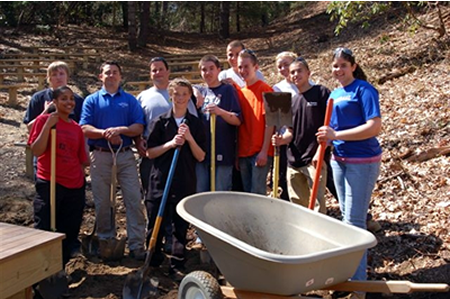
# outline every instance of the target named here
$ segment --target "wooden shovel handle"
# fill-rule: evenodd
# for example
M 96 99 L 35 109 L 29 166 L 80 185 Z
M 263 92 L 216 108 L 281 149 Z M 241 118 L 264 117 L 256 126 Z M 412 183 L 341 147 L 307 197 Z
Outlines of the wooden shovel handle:
M 51 174 L 50 181 L 50 228 L 52 231 L 56 231 L 56 175 L 56 126 L 54 126 L 51 130 L 51 155 L 50 176 Z
M 312 210 L 314 209 L 315 204 L 318 191 L 320 176 L 322 166 L 324 158 L 325 152 L 327 146 L 325 142 L 323 142 L 319 144 L 319 149 L 318 147 L 319 154 L 313 185 L 311 192 L 309 204 L 308 208 Z M 329 98 L 328 102 L 325 115 L 324 126 L 328 126 L 330 122 L 331 117 L 333 108 L 333 99 Z
M 406 294 L 414 292 L 449 292 L 449 285 L 442 283 L 414 283 L 407 281 L 348 281 L 343 283 L 326 288 L 330 290 L 343 291 L 360 291 L 376 293 L 402 293 Z

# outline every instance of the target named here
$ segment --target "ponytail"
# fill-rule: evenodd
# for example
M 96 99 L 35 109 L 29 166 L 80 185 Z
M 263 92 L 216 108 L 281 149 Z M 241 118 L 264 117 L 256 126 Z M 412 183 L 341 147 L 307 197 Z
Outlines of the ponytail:
M 354 70 L 353 75 L 353 77 L 357 79 L 364 80 L 362 81 L 367 81 L 367 77 L 366 75 L 362 69 L 359 65 L 358 63 L 356 66 L 355 72 Z

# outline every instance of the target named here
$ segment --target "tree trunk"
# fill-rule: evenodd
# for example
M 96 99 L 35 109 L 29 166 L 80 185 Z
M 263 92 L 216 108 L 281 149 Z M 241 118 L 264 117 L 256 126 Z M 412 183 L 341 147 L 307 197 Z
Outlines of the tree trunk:
M 204 33 L 205 31 L 205 3 L 203 2 L 201 2 L 201 7 L 200 5 L 201 10 L 201 14 L 200 27 L 200 33 Z
M 120 2 L 122 7 L 122 11 L 123 27 L 126 31 L 128 28 L 128 2 L 124 1 L 123 1 L 121 2 Z
M 128 1 L 128 42 L 130 51 L 133 52 L 137 50 L 136 26 L 136 2 L 132 1 Z
M 239 2 L 236 2 L 236 31 L 239 32 L 240 32 L 240 6 Z
M 225 1 L 221 1 L 220 4 L 220 32 L 219 30 L 220 37 L 224 39 L 229 38 L 230 34 L 229 22 L 230 14 L 230 2 Z
M 167 13 L 168 7 L 168 2 L 166 1 L 162 1 L 160 17 L 160 21 L 162 26 L 161 26 L 163 30 L 168 29 L 164 21 Z
M 140 24 L 140 28 L 139 32 L 138 41 L 137 42 L 139 47 L 145 47 L 147 42 L 149 30 L 150 8 L 150 3 L 149 1 L 145 1 L 141 3 Z
M 151 15 L 155 25 L 155 27 L 158 30 L 162 29 L 161 28 L 161 21 L 160 14 L 161 12 L 160 3 L 159 1 L 155 1 L 151 3 L 154 3 L 153 11 Z

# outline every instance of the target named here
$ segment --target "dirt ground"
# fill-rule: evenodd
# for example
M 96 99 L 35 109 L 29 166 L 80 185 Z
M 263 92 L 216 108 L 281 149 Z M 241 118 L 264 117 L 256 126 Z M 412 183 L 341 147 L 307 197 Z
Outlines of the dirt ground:
M 277 82 L 273 60 L 277 53 L 286 50 L 297 50 L 308 60 L 312 73 L 312 80 L 331 89 L 336 87 L 329 70 L 332 49 L 342 45 L 351 47 L 369 78 L 379 90 L 383 117 L 383 130 L 379 138 L 384 151 L 381 172 L 373 197 L 370 212 L 382 227 L 382 231 L 375 234 L 379 245 L 369 250 L 369 280 L 405 280 L 424 283 L 440 282 L 450 284 L 450 158 L 447 150 L 450 144 L 450 41 L 449 36 L 437 40 L 434 32 L 421 29 L 412 34 L 402 22 L 389 17 L 380 17 L 367 31 L 354 26 L 338 37 L 333 36 L 333 28 L 324 12 L 324 4 L 316 4 L 305 10 L 290 15 L 265 29 L 257 28 L 251 32 L 238 34 L 232 37 L 244 40 L 245 44 L 256 51 L 261 61 L 261 68 L 270 84 Z M 102 59 L 114 58 L 120 61 L 125 72 L 124 81 L 138 81 L 137 75 L 147 74 L 146 62 L 157 53 L 209 52 L 222 56 L 228 41 L 192 34 L 173 33 L 160 40 L 156 35 L 151 38 L 147 48 L 131 55 L 126 49 L 126 34 L 106 30 L 69 26 L 56 29 L 51 32 L 37 32 L 30 28 L 15 30 L 0 28 L 0 50 L 6 52 L 19 51 L 21 47 L 34 45 L 69 45 L 74 44 L 87 46 L 107 44 L 112 50 L 102 53 Z M 33 181 L 25 175 L 25 148 L 21 145 L 27 141 L 27 132 L 22 120 L 30 97 L 36 90 L 37 86 L 19 91 L 18 106 L 9 108 L 5 90 L 0 92 L 0 171 L 0 218 L 3 222 L 32 227 L 32 201 L 34 194 Z M 70 261 L 66 269 L 72 278 L 70 298 L 120 298 L 125 277 L 143 264 L 127 257 L 117 262 L 104 262 L 96 258 L 78 257 Z M 93 61 L 87 70 L 78 69 L 71 77 L 71 84 L 79 94 L 88 95 L 99 87 L 96 77 L 98 65 Z M 152 270 L 151 275 L 159 279 L 159 293 L 155 298 L 176 299 L 178 284 L 167 277 L 168 267 L 167 262 L 159 269 Z M 188 250 L 187 272 L 202 269 L 215 273 L 213 266 L 201 262 L 198 250 Z M 389 295 L 369 294 L 367 298 L 449 298 L 450 294 L 430 293 L 415 293 L 406 295 Z M 94 222 L 92 195 L 88 186 L 88 202 L 81 232 L 90 232 Z M 327 194 L 328 214 L 332 217 L 339 217 L 337 201 Z M 123 232 L 125 227 L 124 208 L 119 200 L 118 215 L 119 230 Z M 326 292 L 315 292 L 317 296 L 329 297 Z M 431 14 L 422 18 L 432 18 Z

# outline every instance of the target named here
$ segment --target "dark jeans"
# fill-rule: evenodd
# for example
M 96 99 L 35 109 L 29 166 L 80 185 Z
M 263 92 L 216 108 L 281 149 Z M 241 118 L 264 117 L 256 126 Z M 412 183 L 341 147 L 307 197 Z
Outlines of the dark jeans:
M 232 191 L 237 191 L 242 192 L 244 191 L 242 181 L 241 174 L 239 170 L 234 166 L 233 168 L 232 177 Z
M 287 185 L 287 145 L 282 145 L 280 148 L 280 154 L 279 175 L 279 185 L 282 189 L 282 192 L 280 198 L 289 201 L 289 199 Z
M 185 261 L 185 246 L 187 242 L 186 236 L 189 224 L 176 213 L 176 206 L 177 202 L 171 201 L 169 200 L 166 204 L 161 228 L 172 227 L 172 252 L 170 262 L 172 268 L 183 268 Z M 148 226 L 147 245 L 153 231 L 161 201 L 161 199 L 157 200 L 146 200 L 145 202 L 148 213 Z M 153 266 L 158 266 L 163 262 L 164 258 L 162 251 L 162 239 L 165 233 L 159 230 L 155 249 L 155 253 L 152 257 L 151 264 Z
M 63 233 L 67 236 L 63 241 L 62 245 L 63 253 L 63 267 L 69 261 L 71 251 L 79 247 L 79 243 L 78 236 L 82 220 L 83 212 L 85 204 L 85 183 L 81 188 L 75 189 L 70 189 L 56 183 L 56 196 L 55 200 L 56 204 L 55 210 L 56 228 L 57 232 Z M 35 186 L 36 188 L 36 195 L 33 203 L 34 209 L 34 228 L 51 231 L 50 214 L 50 182 L 37 178 Z

